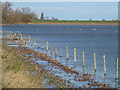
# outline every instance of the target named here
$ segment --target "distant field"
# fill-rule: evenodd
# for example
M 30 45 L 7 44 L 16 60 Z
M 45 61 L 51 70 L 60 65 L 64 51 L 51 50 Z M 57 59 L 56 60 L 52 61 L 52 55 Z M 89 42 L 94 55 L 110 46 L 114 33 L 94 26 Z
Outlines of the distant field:
M 96 21 L 82 20 L 34 20 L 31 22 L 36 23 L 118 23 L 118 21 Z

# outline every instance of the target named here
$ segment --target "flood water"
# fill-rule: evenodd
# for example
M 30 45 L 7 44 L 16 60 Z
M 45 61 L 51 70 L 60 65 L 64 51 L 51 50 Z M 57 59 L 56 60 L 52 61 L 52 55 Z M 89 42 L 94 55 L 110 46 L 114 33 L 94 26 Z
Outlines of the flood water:
M 69 56 L 68 65 L 69 67 L 73 67 L 74 65 L 74 55 L 73 52 L 75 47 L 77 50 L 77 61 L 75 70 L 82 72 L 82 51 L 84 51 L 85 55 L 85 68 L 84 73 L 89 73 L 93 74 L 94 73 L 94 69 L 93 64 L 94 66 L 93 59 L 93 55 L 94 51 L 96 54 L 97 60 L 96 58 L 97 63 L 97 67 L 96 78 L 99 82 L 104 82 L 108 83 L 112 85 L 112 87 L 117 87 L 115 83 L 115 61 L 118 56 L 118 26 L 116 25 L 5 25 L 1 27 L 3 31 L 9 31 L 16 32 L 18 31 L 23 34 L 28 36 L 30 33 L 31 38 L 40 41 L 40 47 L 42 44 L 41 42 L 42 40 L 50 42 L 49 43 L 49 47 L 52 43 L 53 46 L 57 46 L 58 50 L 58 56 L 57 56 L 60 62 L 61 62 L 65 65 L 66 64 L 65 59 L 66 61 L 66 48 L 64 47 L 68 46 L 69 50 Z M 106 55 L 106 65 L 107 71 L 106 80 L 103 80 L 104 69 L 103 55 Z M 62 48 L 62 58 L 60 58 L 60 50 L 58 49 Z M 38 49 L 40 52 L 42 51 Z M 45 49 L 44 52 L 46 53 Z M 48 53 L 49 55 L 49 50 Z M 49 48 L 50 50 L 50 47 Z

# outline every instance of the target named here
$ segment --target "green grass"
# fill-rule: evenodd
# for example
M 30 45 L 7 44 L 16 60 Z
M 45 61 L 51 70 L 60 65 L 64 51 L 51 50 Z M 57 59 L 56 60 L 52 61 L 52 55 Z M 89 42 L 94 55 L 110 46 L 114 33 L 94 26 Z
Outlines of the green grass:
M 94 21 L 96 20 L 91 21 L 87 20 L 34 20 L 31 22 L 36 23 L 118 23 L 118 21 L 96 21 L 98 20 Z

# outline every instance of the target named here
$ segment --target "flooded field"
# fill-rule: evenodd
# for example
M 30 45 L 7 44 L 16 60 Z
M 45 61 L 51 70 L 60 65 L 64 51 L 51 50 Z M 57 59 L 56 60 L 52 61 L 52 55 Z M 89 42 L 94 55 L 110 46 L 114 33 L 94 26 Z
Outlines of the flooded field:
M 86 73 L 93 74 L 94 74 L 94 57 L 93 53 L 96 53 L 96 64 L 97 68 L 96 75 L 91 77 L 97 81 L 97 82 L 110 84 L 113 87 L 118 87 L 116 82 L 115 81 L 115 63 L 116 59 L 118 56 L 118 26 L 116 25 L 4 25 L 2 28 L 3 31 L 11 31 L 17 33 L 19 32 L 23 34 L 25 36 L 23 37 L 29 39 L 28 35 L 30 35 L 31 39 L 30 43 L 28 43 L 24 45 L 34 50 L 45 53 L 47 53 L 49 57 L 51 54 L 50 49 L 52 45 L 53 52 L 52 55 L 52 59 L 56 59 L 57 58 L 59 62 L 63 65 L 67 65 L 71 68 L 77 71 L 82 74 Z M 89 82 L 84 81 L 82 82 L 77 81 L 74 79 L 75 75 L 73 74 L 67 73 L 57 66 L 47 66 L 51 64 L 46 61 L 36 60 L 33 58 L 30 59 L 35 61 L 34 62 L 39 64 L 46 65 L 45 69 L 51 70 L 51 74 L 52 73 L 64 79 L 73 84 L 74 87 L 80 87 L 84 85 Z M 106 57 L 106 78 L 104 78 L 104 64 L 103 55 L 107 56 Z M 83 70 L 82 61 L 82 51 L 84 51 L 84 54 L 85 66 Z M 66 63 L 66 46 L 68 47 L 68 51 L 69 57 L 68 61 Z M 76 48 L 76 64 L 74 64 L 74 48 Z M 55 56 L 54 49 L 56 46 L 57 48 L 57 56 Z M 42 45 L 42 40 L 44 40 L 44 50 L 41 49 Z M 48 51 L 46 51 L 46 41 L 48 41 Z M 36 40 L 36 47 L 34 47 L 34 41 L 32 40 Z M 62 48 L 62 53 L 61 55 L 60 54 L 60 48 Z M 37 47 L 40 46 L 40 48 Z M 62 57 L 60 57 L 60 56 L 62 55 Z

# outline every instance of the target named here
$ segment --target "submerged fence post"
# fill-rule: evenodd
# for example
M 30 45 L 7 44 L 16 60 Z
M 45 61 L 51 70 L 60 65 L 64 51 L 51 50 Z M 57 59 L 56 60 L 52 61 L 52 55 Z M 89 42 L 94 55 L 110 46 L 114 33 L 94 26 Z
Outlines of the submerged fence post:
M 94 53 L 94 74 L 96 74 L 96 53 Z
M 46 41 L 46 54 L 48 54 L 48 41 Z
M 116 60 L 116 78 L 114 79 L 118 80 L 118 57 Z
M 62 48 L 60 48 L 60 57 L 62 57 Z
M 42 40 L 42 52 L 43 54 L 44 46 L 44 40 Z
M 103 55 L 104 63 L 104 76 L 106 76 L 106 57 L 107 56 Z
M 84 67 L 85 66 L 84 55 L 84 51 L 82 51 L 82 66 Z

